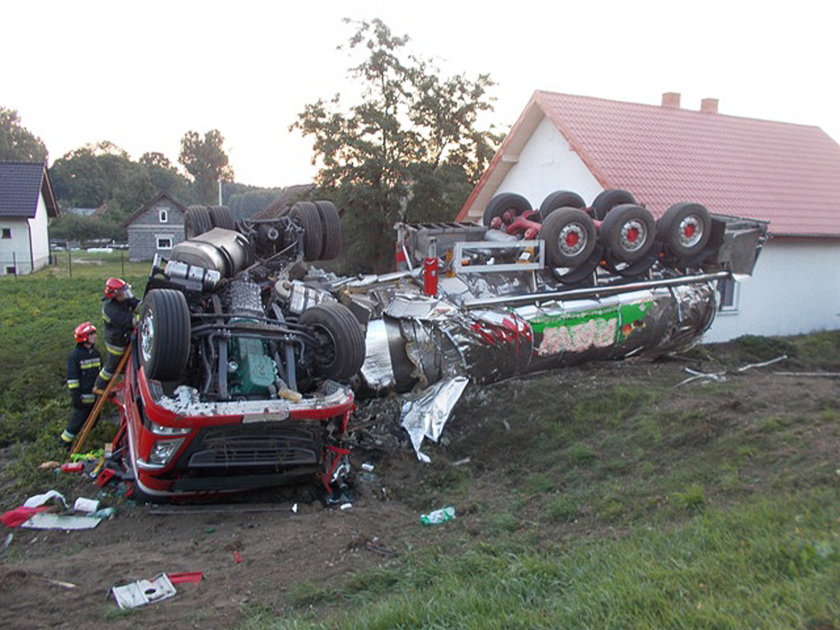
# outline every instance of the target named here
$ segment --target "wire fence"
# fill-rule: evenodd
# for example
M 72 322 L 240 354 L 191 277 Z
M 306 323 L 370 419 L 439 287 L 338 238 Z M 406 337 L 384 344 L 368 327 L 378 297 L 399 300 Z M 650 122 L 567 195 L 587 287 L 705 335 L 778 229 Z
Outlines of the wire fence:
M 12 253 L 0 256 L 0 276 L 23 278 L 44 275 L 55 277 L 85 278 L 92 277 L 134 277 L 148 275 L 151 263 L 147 261 L 130 261 L 125 250 L 106 251 L 86 250 L 65 250 L 63 251 L 52 251 L 48 256 L 33 260 L 29 256 Z

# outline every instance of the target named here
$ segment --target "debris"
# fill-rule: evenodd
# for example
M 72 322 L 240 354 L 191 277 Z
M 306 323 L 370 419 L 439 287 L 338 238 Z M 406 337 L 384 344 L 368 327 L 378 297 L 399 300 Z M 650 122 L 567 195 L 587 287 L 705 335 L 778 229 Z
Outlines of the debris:
M 705 373 L 686 367 L 685 366 L 684 371 L 693 375 L 674 386 L 674 388 L 679 387 L 690 382 L 701 379 L 706 379 L 718 382 L 726 382 L 725 372 L 713 373 Z
M 62 515 L 43 512 L 38 512 L 21 524 L 21 527 L 31 529 L 49 529 L 72 530 L 90 529 L 96 527 L 102 519 L 89 516 Z
M 120 609 L 134 608 L 163 600 L 175 595 L 176 591 L 166 574 L 162 573 L 152 580 L 139 580 L 130 584 L 112 587 L 111 591 Z
M 41 463 L 38 467 L 39 470 L 50 470 L 61 467 L 61 464 L 56 461 L 47 461 Z
M 116 515 L 118 511 L 116 507 L 107 507 L 98 510 L 88 516 L 93 518 L 106 519 L 112 519 Z
M 19 507 L 6 512 L 0 515 L 0 522 L 11 528 L 17 527 L 29 520 L 34 514 L 51 509 L 48 507 L 37 507 L 35 508 Z
M 350 509 L 353 507 L 352 503 L 347 502 L 349 503 L 344 503 L 340 505 L 340 509 L 345 511 Z
M 236 550 L 233 551 L 233 557 L 236 564 L 241 563 L 243 560 L 242 555 L 241 557 L 240 553 Z
M 741 373 L 753 368 L 765 367 L 786 360 L 789 356 L 785 354 L 770 360 L 761 363 L 751 364 L 746 365 L 738 368 L 738 372 Z
M 373 538 L 373 539 L 365 543 L 364 547 L 368 550 L 383 556 L 386 557 L 397 557 L 399 554 L 394 550 L 384 546 L 379 542 L 378 538 Z
M 82 497 L 78 497 L 75 502 L 73 509 L 78 512 L 82 512 L 87 514 L 91 514 L 97 511 L 99 507 L 99 501 L 94 499 L 90 499 Z
M 82 472 L 83 468 L 83 462 L 75 462 L 73 463 L 65 463 L 60 466 L 60 471 L 64 473 L 75 473 Z
M 840 378 L 840 372 L 775 372 L 772 374 L 781 376 L 804 377 L 815 377 L 836 378 Z
M 4 539 L 4 540 L 3 544 L 1 549 L 0 547 L 0 554 L 4 553 L 7 550 L 11 543 L 14 537 L 14 533 L 9 533 Z
M 98 449 L 98 450 L 87 452 L 89 453 L 81 453 L 71 454 L 70 457 L 71 461 L 74 462 L 92 461 L 97 460 L 104 455 L 104 449 Z
M 453 408 L 460 398 L 469 381 L 466 377 L 459 376 L 442 381 L 428 388 L 421 397 L 403 405 L 401 423 L 409 434 L 416 453 L 419 460 L 428 463 L 432 460 L 419 449 L 425 436 L 437 443 L 440 436 Z
M 357 480 L 364 483 L 371 483 L 376 481 L 377 477 L 374 473 L 368 472 L 361 472 L 357 474 Z
M 368 472 L 372 472 L 375 468 L 373 464 L 367 463 L 362 463 L 360 467 L 361 469 L 362 470 Z
M 298 505 L 297 503 L 293 504 L 293 505 L 291 509 L 292 513 L 297 514 L 298 510 Z
M 184 572 L 182 573 L 170 573 L 166 574 L 171 584 L 190 583 L 200 583 L 204 578 L 203 572 Z
M 32 508 L 42 506 L 52 499 L 54 498 L 58 498 L 66 509 L 68 505 L 63 495 L 55 490 L 50 490 L 48 492 L 30 497 L 24 502 L 23 507 Z
M 455 517 L 455 507 L 450 506 L 432 511 L 428 514 L 421 514 L 420 519 L 421 523 L 425 525 L 434 525 L 441 524 L 454 519 Z
M 471 461 L 471 457 L 467 457 L 456 461 L 451 464 L 453 466 L 459 466 L 469 464 Z

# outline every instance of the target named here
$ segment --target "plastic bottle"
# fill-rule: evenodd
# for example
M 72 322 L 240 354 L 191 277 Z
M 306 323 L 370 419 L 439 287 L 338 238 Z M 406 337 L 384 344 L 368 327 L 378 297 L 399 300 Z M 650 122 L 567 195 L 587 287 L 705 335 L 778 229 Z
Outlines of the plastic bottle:
M 447 506 L 443 508 L 433 511 L 428 514 L 421 514 L 420 519 L 421 523 L 425 525 L 431 525 L 442 524 L 455 518 L 455 508 L 451 506 Z

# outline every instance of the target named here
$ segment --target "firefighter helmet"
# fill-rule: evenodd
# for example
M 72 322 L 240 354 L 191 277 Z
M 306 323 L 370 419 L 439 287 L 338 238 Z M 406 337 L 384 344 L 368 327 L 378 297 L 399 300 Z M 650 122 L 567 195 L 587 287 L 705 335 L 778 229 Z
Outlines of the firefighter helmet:
M 74 336 L 77 343 L 83 343 L 87 342 L 90 335 L 96 333 L 96 329 L 94 325 L 90 322 L 85 322 L 80 324 L 75 328 L 74 332 Z
M 121 279 L 112 277 L 106 281 L 104 293 L 105 297 L 109 299 L 114 298 L 118 292 L 123 291 L 130 286 L 126 282 Z

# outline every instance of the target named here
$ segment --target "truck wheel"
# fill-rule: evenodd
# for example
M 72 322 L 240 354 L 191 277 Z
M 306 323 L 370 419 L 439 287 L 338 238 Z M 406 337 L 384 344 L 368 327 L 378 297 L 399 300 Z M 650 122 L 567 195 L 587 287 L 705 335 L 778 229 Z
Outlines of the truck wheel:
M 235 230 L 235 224 L 230 209 L 225 206 L 209 206 L 209 213 L 211 220 L 213 226 L 229 230 Z
M 365 341 L 361 326 L 350 310 L 341 304 L 330 302 L 317 305 L 303 312 L 298 322 L 317 340 L 315 346 L 307 349 L 312 353 L 313 361 L 319 376 L 340 380 L 346 380 L 358 373 L 365 359 Z
M 622 204 L 615 207 L 608 213 L 601 226 L 599 238 L 607 251 L 617 263 L 631 263 L 642 258 L 653 248 L 655 240 L 655 221 L 648 210 L 640 206 L 632 204 Z
M 179 291 L 171 289 L 153 289 L 143 298 L 139 328 L 139 340 L 141 359 L 147 378 L 164 381 L 176 380 L 183 372 L 189 356 L 190 344 L 190 322 L 189 309 L 184 295 Z
M 565 207 L 552 211 L 543 223 L 538 237 L 545 241 L 547 264 L 552 267 L 574 267 L 586 260 L 592 253 L 596 245 L 596 230 L 593 221 L 583 210 Z
M 198 236 L 214 228 L 209 209 L 205 206 L 197 205 L 192 205 L 187 208 L 184 219 L 184 224 L 185 238 L 188 239 Z
M 623 204 L 636 204 L 636 200 L 630 192 L 620 189 L 607 189 L 598 194 L 592 202 L 594 217 L 597 220 L 603 221 L 607 215 L 615 206 Z
M 545 198 L 539 208 L 542 222 L 544 221 L 550 213 L 559 208 L 568 207 L 581 209 L 585 207 L 585 203 L 579 195 L 569 191 L 559 190 L 551 193 Z
M 293 221 L 304 230 L 303 241 L 304 260 L 309 261 L 315 261 L 320 258 L 323 244 L 323 235 L 320 214 L 317 207 L 313 202 L 306 201 L 296 202 L 291 209 L 289 214 Z
M 495 217 L 502 217 L 507 210 L 512 210 L 516 216 L 532 209 L 530 202 L 524 196 L 514 193 L 500 193 L 492 198 L 488 203 L 483 214 L 483 221 L 485 226 L 489 226 Z
M 660 218 L 657 224 L 657 235 L 669 252 L 676 256 L 681 257 L 693 256 L 703 250 L 709 240 L 711 228 L 711 220 L 708 210 L 700 204 L 689 202 L 680 202 L 671 206 Z
M 340 216 L 334 204 L 329 201 L 314 201 L 320 217 L 323 239 L 322 247 L 320 255 L 320 260 L 332 260 L 336 258 L 340 252 L 342 241 L 342 228 Z

